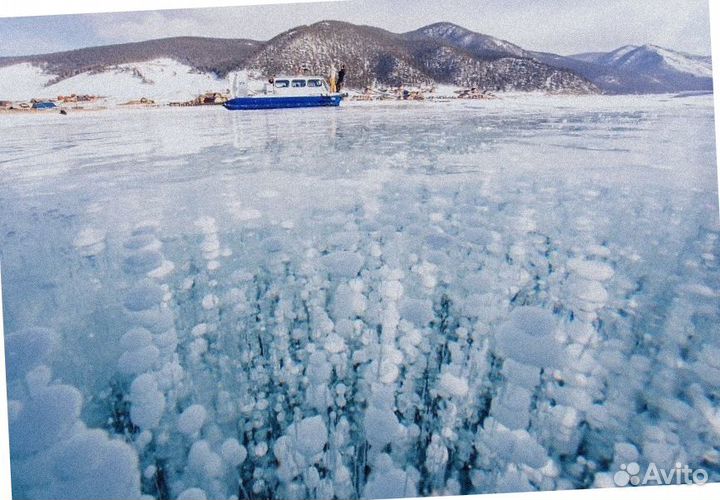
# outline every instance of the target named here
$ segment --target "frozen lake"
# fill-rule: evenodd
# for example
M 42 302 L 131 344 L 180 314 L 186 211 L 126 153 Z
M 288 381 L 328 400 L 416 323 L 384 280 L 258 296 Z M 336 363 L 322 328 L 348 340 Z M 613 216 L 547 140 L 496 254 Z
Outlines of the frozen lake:
M 97 494 L 98 480 L 71 486 L 63 472 L 65 454 L 119 446 L 121 459 L 72 466 L 87 478 L 114 471 L 101 494 L 128 498 L 141 492 L 158 497 L 320 498 L 379 497 L 592 487 L 610 484 L 622 463 L 671 467 L 677 462 L 708 471 L 711 481 L 720 480 L 720 267 L 719 222 L 712 97 L 523 97 L 483 102 L 354 104 L 332 109 L 240 113 L 217 108 L 137 110 L 38 115 L 0 115 L 0 244 L 9 382 L 13 487 L 17 498 Z M 33 436 L 36 427 L 51 429 L 43 440 Z M 55 472 L 36 473 L 49 460 Z

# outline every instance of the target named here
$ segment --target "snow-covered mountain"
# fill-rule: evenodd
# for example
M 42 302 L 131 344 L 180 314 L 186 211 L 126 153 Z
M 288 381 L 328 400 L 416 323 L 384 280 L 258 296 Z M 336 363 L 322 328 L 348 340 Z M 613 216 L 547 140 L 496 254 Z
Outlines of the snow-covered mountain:
M 422 37 L 426 37 L 446 42 L 463 49 L 476 56 L 486 59 L 509 57 L 531 58 L 532 54 L 520 47 L 507 41 L 483 34 L 477 33 L 452 23 L 439 22 L 405 34 L 405 37 L 412 40 Z
M 327 74 L 332 65 L 344 64 L 348 67 L 347 82 L 348 87 L 361 88 L 374 84 L 393 85 L 447 84 L 461 86 L 472 86 L 497 91 L 540 91 L 590 93 L 598 90 L 592 83 L 571 72 L 530 59 L 521 48 L 507 42 L 471 32 L 455 25 L 438 24 L 410 33 L 398 34 L 372 27 L 334 21 L 324 21 L 308 26 L 301 26 L 280 34 L 267 42 L 257 42 L 249 40 L 223 40 L 187 37 L 83 49 L 53 54 L 0 59 L 0 69 L 13 74 L 8 81 L 32 74 L 35 79 L 29 84 L 18 87 L 0 83 L 0 99 L 11 99 L 14 91 L 25 91 L 25 98 L 58 94 L 56 84 L 68 80 L 76 81 L 97 80 L 94 76 L 131 72 L 133 65 L 160 61 L 174 73 L 173 65 L 182 64 L 181 73 L 196 72 L 203 75 L 203 90 L 216 90 L 208 87 L 205 80 L 222 81 L 231 71 L 246 70 L 265 77 L 285 72 L 297 72 L 305 68 L 314 73 Z M 152 95 L 151 87 L 143 86 L 135 97 Z M 193 85 L 183 90 L 195 92 L 199 84 L 193 80 Z M 73 93 L 86 93 L 79 87 L 73 87 Z M 137 70 L 142 74 L 149 69 L 144 67 Z M 27 69 L 31 64 L 36 70 Z
M 187 101 L 206 92 L 227 92 L 229 84 L 227 79 L 219 77 L 212 73 L 204 73 L 170 58 L 160 58 L 142 62 L 111 65 L 99 70 L 85 71 L 61 80 L 46 66 L 40 66 L 27 62 L 18 63 L 0 68 L 0 99 L 17 100 L 26 100 L 32 98 L 52 98 L 74 94 L 99 96 L 118 103 L 144 97 L 159 102 L 178 102 Z
M 465 86 L 473 86 L 493 90 L 542 91 L 562 91 L 582 93 L 590 93 L 598 91 L 591 83 L 573 73 L 514 55 L 510 43 L 506 53 L 494 52 L 492 58 L 486 53 L 470 51 L 454 42 L 417 32 L 400 35 L 376 28 L 335 21 L 326 21 L 307 26 L 299 27 L 277 36 L 264 45 L 245 65 L 249 69 L 269 75 L 297 71 L 301 68 L 308 68 L 311 72 L 325 74 L 332 64 L 344 63 L 349 69 L 348 85 L 361 88 L 375 82 L 388 85 L 441 83 Z M 472 32 L 466 31 L 465 41 L 472 47 L 479 47 L 480 40 L 473 38 Z M 494 39 L 500 47 L 505 42 Z M 429 26 L 430 34 L 436 33 Z
M 191 98 L 205 91 L 222 91 L 228 88 L 227 75 L 236 71 L 255 73 L 259 78 L 306 69 L 314 73 L 328 74 L 332 66 L 346 65 L 348 69 L 346 85 L 357 89 L 372 85 L 416 85 L 443 84 L 475 87 L 496 91 L 523 91 L 635 93 L 671 92 L 712 89 L 711 58 L 686 54 L 651 45 L 623 47 L 608 53 L 589 53 L 569 56 L 529 51 L 510 42 L 475 32 L 451 23 L 436 23 L 408 33 L 398 34 L 377 28 L 336 21 L 324 21 L 307 26 L 299 26 L 264 42 L 242 39 L 222 39 L 182 37 L 89 48 L 43 55 L 0 58 L 0 99 L 25 99 L 73 93 L 103 95 L 119 99 L 146 97 L 161 101 Z
M 507 57 L 533 59 L 551 67 L 566 69 L 590 81 L 602 90 L 611 93 L 654 93 L 712 89 L 712 70 L 710 57 L 692 55 L 652 45 L 622 47 L 611 52 L 584 53 L 567 57 L 555 54 L 529 51 L 509 42 L 471 31 L 451 23 L 437 23 L 406 34 L 407 39 L 415 40 L 425 37 L 437 40 L 463 50 L 479 58 L 488 59 Z
M 647 81 L 643 75 L 631 70 L 624 71 L 614 67 L 608 62 L 600 59 L 605 53 L 582 54 L 569 57 L 556 54 L 530 51 L 510 42 L 487 35 L 471 31 L 455 24 L 443 22 L 430 25 L 404 35 L 409 40 L 418 41 L 424 38 L 429 38 L 452 46 L 481 59 L 492 60 L 507 58 L 537 62 L 555 69 L 564 69 L 591 82 L 601 91 L 611 93 L 657 92 L 680 90 L 696 90 L 695 86 L 689 86 L 677 81 L 673 87 L 662 87 Z
M 712 77 L 711 57 L 697 56 L 671 50 L 650 44 L 641 46 L 628 45 L 607 53 L 582 54 L 573 57 L 619 69 L 647 73 L 655 71 L 670 71 L 683 73 L 699 77 Z
M 667 92 L 689 90 L 712 90 L 712 65 L 710 57 L 693 55 L 647 44 L 642 46 L 628 45 L 606 53 L 592 53 L 580 54 L 569 57 L 583 63 L 596 72 L 582 71 L 582 66 L 568 67 L 584 75 L 602 88 L 617 90 L 613 86 L 624 92 Z
M 84 48 L 75 50 L 36 55 L 15 57 L 0 57 L 0 67 L 22 62 L 28 62 L 44 67 L 48 73 L 56 75 L 56 79 L 60 80 L 87 71 L 100 71 L 110 66 L 148 61 L 158 59 L 172 59 L 199 71 L 216 73 L 222 76 L 243 64 L 251 54 L 255 52 L 263 42 L 244 39 L 230 39 L 195 37 L 175 37 L 145 41 Z

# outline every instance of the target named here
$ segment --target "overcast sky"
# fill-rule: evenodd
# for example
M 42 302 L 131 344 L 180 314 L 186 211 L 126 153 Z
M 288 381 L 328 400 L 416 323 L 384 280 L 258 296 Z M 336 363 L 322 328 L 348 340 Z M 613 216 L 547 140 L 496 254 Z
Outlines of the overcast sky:
M 291 27 L 327 19 L 333 19 L 371 25 L 397 32 L 409 31 L 434 22 L 450 21 L 479 32 L 505 39 L 528 49 L 553 52 L 565 55 L 582 52 L 611 50 L 624 45 L 650 43 L 677 50 L 706 55 L 710 55 L 710 32 L 707 0 L 348 0 L 331 2 L 201 9 L 0 19 L 0 55 L 22 55 L 180 35 L 258 39 L 263 41 Z

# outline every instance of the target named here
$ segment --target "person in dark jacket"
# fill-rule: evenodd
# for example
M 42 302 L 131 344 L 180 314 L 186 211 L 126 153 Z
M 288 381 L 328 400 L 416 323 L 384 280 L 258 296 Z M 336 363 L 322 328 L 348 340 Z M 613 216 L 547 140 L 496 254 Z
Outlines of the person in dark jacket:
M 340 91 L 344 82 L 344 80 L 346 72 L 345 65 L 342 65 L 337 78 L 336 87 L 338 92 Z

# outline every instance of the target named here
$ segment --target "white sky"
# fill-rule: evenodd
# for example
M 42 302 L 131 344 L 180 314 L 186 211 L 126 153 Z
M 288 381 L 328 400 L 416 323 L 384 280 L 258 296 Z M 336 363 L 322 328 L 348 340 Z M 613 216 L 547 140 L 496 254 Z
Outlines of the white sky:
M 579 52 L 612 50 L 623 45 L 651 43 L 673 49 L 702 54 L 710 54 L 710 33 L 707 0 L 384 0 L 347 0 L 330 2 L 124 13 L 0 19 L 0 55 L 16 55 L 181 35 L 266 39 L 295 26 L 327 19 L 335 19 L 376 26 L 396 32 L 405 32 L 437 21 L 451 21 L 473 30 L 508 40 L 528 49 L 570 54 Z M 213 4 L 212 0 L 193 0 L 195 5 Z

